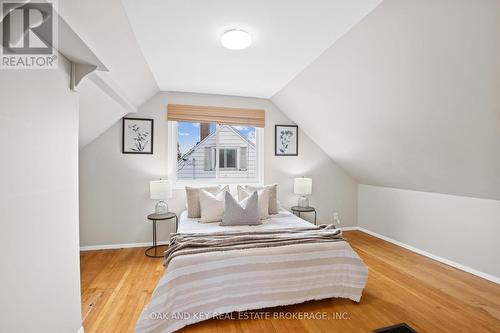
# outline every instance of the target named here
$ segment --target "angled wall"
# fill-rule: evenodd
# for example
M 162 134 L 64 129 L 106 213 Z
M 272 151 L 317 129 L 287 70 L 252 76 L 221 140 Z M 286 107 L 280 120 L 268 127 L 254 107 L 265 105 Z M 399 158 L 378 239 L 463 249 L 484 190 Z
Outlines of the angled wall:
M 495 0 L 422 0 L 386 0 L 271 99 L 342 167 L 361 183 L 490 199 L 500 199 L 500 31 L 500 2 Z
M 133 105 L 139 106 L 153 96 L 158 91 L 158 87 L 148 65 L 145 60 L 137 42 L 121 0 L 88 0 L 84 1 L 76 0 L 59 1 L 59 13 L 69 24 L 76 33 L 106 66 L 110 71 L 105 75 L 118 86 L 121 91 Z
M 83 148 L 112 126 L 127 113 L 127 109 L 121 105 L 90 79 L 97 74 L 92 73 L 78 85 L 79 103 L 79 149 Z
M 121 0 L 109 0 L 105 1 L 93 0 L 66 0 L 59 2 L 59 13 L 86 47 L 101 61 L 108 70 L 107 72 L 94 72 L 81 82 L 77 88 L 80 98 L 80 111 L 79 146 L 82 148 L 99 136 L 125 114 L 137 111 L 137 107 L 146 101 L 158 92 L 158 87 L 148 65 L 145 60 L 132 30 Z M 74 52 L 78 48 L 66 46 L 69 51 Z

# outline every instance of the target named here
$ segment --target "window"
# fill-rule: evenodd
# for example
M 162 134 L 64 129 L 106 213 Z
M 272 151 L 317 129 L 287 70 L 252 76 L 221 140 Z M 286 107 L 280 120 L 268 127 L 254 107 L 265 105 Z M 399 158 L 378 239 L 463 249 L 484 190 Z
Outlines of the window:
M 251 126 L 235 125 L 181 121 L 169 121 L 169 129 L 170 151 L 176 151 L 175 157 L 170 157 L 172 165 L 170 178 L 175 180 L 180 187 L 187 184 L 232 183 L 261 183 L 263 179 L 263 161 L 262 152 L 259 148 L 263 140 L 263 128 Z
M 236 161 L 237 149 L 233 148 L 219 148 L 219 169 L 235 169 L 236 167 Z

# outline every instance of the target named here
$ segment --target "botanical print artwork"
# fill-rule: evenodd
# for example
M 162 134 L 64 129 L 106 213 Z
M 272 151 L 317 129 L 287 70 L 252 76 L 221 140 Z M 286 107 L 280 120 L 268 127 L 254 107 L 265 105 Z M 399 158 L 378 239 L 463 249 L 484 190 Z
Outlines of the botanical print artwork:
M 287 151 L 291 140 L 294 134 L 291 130 L 285 129 L 287 130 L 281 130 L 280 133 L 280 144 L 279 151 L 283 154 L 285 154 Z
M 125 118 L 123 118 L 123 123 L 122 152 L 129 154 L 153 154 L 153 119 Z
M 150 139 L 150 133 L 146 131 L 144 131 L 136 124 L 132 124 L 134 125 L 128 125 L 128 128 L 136 134 L 136 135 L 133 139 L 135 143 L 135 147 L 130 147 L 131 150 L 137 152 L 143 152 Z
M 275 156 L 298 156 L 298 127 L 295 125 L 275 125 Z

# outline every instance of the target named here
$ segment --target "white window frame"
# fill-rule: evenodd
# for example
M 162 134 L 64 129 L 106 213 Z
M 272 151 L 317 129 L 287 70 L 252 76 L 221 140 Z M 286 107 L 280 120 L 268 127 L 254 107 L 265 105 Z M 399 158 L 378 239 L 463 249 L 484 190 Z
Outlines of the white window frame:
M 257 169 L 257 177 L 252 179 L 232 178 L 228 178 L 218 179 L 219 175 L 219 168 L 217 167 L 216 178 L 212 179 L 177 180 L 177 121 L 168 121 L 168 133 L 167 156 L 168 177 L 171 181 L 174 189 L 184 189 L 185 186 L 208 186 L 216 184 L 239 184 L 243 185 L 247 184 L 252 185 L 264 185 L 264 153 L 265 149 L 264 144 L 264 128 L 256 127 Z M 216 166 L 219 165 L 219 158 L 216 152 Z M 237 149 L 237 168 L 238 166 L 238 159 L 239 149 Z M 218 144 L 218 138 L 215 144 Z M 216 129 L 218 132 L 218 125 Z M 218 147 L 223 149 L 224 147 Z

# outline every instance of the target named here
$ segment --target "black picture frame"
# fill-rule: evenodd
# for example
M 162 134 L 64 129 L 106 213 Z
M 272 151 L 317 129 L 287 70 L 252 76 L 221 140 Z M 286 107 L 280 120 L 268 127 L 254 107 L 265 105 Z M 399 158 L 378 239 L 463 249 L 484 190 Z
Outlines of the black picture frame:
M 153 151 L 154 137 L 154 119 L 140 118 L 126 117 L 122 117 L 122 154 L 153 154 L 154 150 Z M 149 131 L 145 131 L 150 139 L 149 150 L 141 150 L 140 144 L 139 142 L 139 146 L 133 147 L 126 147 L 126 135 L 130 133 L 130 131 L 135 131 L 128 127 L 128 122 L 136 122 L 136 124 L 142 122 L 149 122 Z M 146 144 L 143 149 L 146 149 L 148 145 Z M 139 133 L 143 137 L 145 133 Z
M 277 124 L 276 126 L 275 124 L 275 136 L 274 134 L 275 142 L 275 156 L 298 156 L 298 136 L 299 134 L 297 125 L 281 125 Z M 281 129 L 289 129 L 292 131 L 294 138 L 292 138 L 295 142 L 295 151 L 289 152 L 284 151 L 282 150 L 287 148 L 283 148 L 283 143 L 278 143 L 278 134 L 281 133 Z M 278 146 L 281 145 L 281 147 Z

